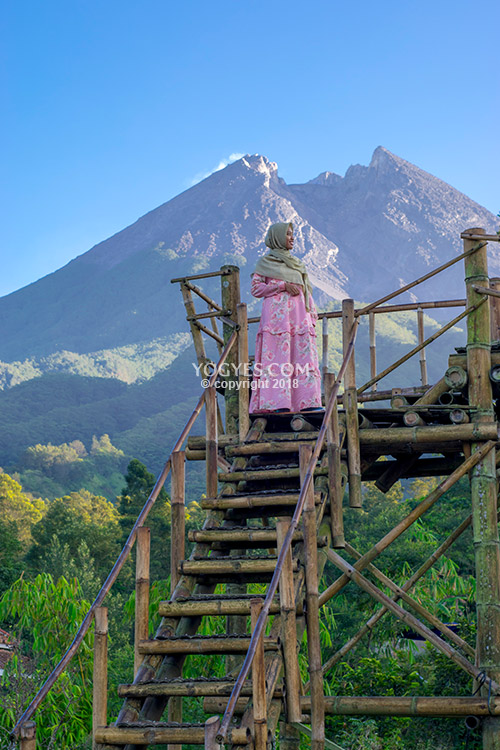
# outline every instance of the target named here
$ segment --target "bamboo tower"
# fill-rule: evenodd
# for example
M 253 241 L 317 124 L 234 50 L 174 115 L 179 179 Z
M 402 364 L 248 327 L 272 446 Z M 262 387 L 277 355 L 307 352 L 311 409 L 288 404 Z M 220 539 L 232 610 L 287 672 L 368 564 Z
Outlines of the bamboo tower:
M 239 268 L 229 265 L 211 273 L 174 279 L 180 286 L 199 366 L 209 380 L 119 558 L 66 656 L 13 730 L 24 750 L 36 748 L 35 710 L 73 655 L 95 617 L 94 710 L 93 747 L 98 750 L 166 745 L 172 750 L 193 745 L 267 750 L 278 739 L 283 750 L 298 749 L 301 734 L 309 735 L 312 749 L 339 748 L 325 730 L 325 715 L 469 717 L 481 722 L 484 750 L 500 750 L 500 559 L 497 510 L 496 447 L 499 437 L 492 392 L 500 378 L 500 351 L 490 345 L 499 338 L 500 303 L 497 279 L 488 278 L 486 246 L 500 238 L 475 228 L 463 232 L 464 252 L 420 279 L 356 311 L 352 300 L 344 300 L 341 312 L 323 314 L 324 411 L 312 414 L 249 415 L 249 326 L 255 323 L 240 300 Z M 421 636 L 475 683 L 470 696 L 324 696 L 324 676 L 350 653 L 387 611 Z M 477 642 L 471 645 L 411 596 L 412 587 L 472 525 L 476 570 Z M 445 492 L 464 476 L 470 477 L 472 512 L 400 587 L 377 568 L 376 558 L 438 502 Z M 107 725 L 107 614 L 102 602 L 135 542 L 137 546 L 134 682 L 118 687 L 123 706 L 115 720 Z M 400 478 L 439 476 L 441 482 L 371 548 L 358 553 L 346 535 L 343 522 L 344 508 L 362 508 L 364 482 L 372 481 L 386 493 Z M 149 581 L 149 532 L 143 524 L 169 472 L 172 476 L 171 597 L 159 604 L 161 623 L 155 634 L 148 633 Z M 323 658 L 319 638 L 322 608 L 349 584 L 365 591 L 381 608 L 328 661 Z M 377 373 L 376 322 L 379 313 L 413 309 L 417 313 L 418 345 L 392 365 Z M 462 260 L 465 267 L 466 299 L 387 305 L 398 295 Z M 449 356 L 449 369 L 436 384 L 427 382 L 427 346 L 464 318 L 467 324 L 467 347 Z M 206 495 L 200 501 L 206 513 L 203 527 L 185 534 L 186 469 L 192 460 L 206 462 Z M 357 328 L 363 316 L 369 317 L 370 379 L 359 385 L 354 356 Z M 328 319 L 341 319 L 344 359 L 337 377 L 327 371 Z M 224 678 L 183 678 L 185 660 L 215 657 L 225 664 Z M 417 383 L 381 391 L 380 380 L 418 353 Z M 437 332 L 425 339 L 423 309 L 465 308 Z M 221 302 L 215 301 L 196 284 L 213 277 L 221 278 Z M 309 676 L 303 683 L 296 654 L 306 633 Z M 321 582 L 326 564 L 337 569 L 338 577 L 326 588 Z M 192 434 L 192 425 L 205 408 L 205 434 Z M 206 341 L 217 347 L 219 361 L 211 366 Z M 193 701 L 202 720 L 191 723 Z M 208 305 L 206 312 L 196 312 L 195 299 Z M 208 618 L 215 632 L 199 632 Z M 463 403 L 454 404 L 453 393 L 461 390 Z

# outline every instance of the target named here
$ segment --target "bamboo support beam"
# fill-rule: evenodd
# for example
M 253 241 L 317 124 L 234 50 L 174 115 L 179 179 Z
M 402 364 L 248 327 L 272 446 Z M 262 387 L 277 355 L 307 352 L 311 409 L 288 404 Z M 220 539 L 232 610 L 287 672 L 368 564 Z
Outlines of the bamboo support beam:
M 172 456 L 171 521 L 171 593 L 173 594 L 179 579 L 179 566 L 185 555 L 185 455 L 183 451 L 177 451 Z
M 267 722 L 266 689 L 263 636 L 261 636 L 258 642 L 252 664 L 252 682 L 253 712 L 254 730 L 253 734 L 254 742 L 254 750 L 266 750 L 267 746 Z M 251 608 L 251 623 L 252 631 L 255 627 L 262 608 L 263 600 L 259 597 L 251 600 L 250 604 Z
M 495 452 L 491 451 L 477 463 L 470 476 L 472 507 L 472 519 L 476 574 L 477 637 L 477 661 L 480 670 L 486 670 L 492 683 L 500 681 L 500 555 L 497 517 L 497 483 L 495 465 Z M 473 424 L 477 425 L 492 419 L 492 394 L 489 376 L 491 365 L 490 349 L 491 337 L 489 304 L 478 307 L 479 293 L 475 287 L 489 287 L 486 242 L 480 243 L 477 247 L 471 239 L 464 239 L 464 250 L 474 251 L 465 260 L 465 276 L 468 305 L 477 307 L 469 317 L 467 328 L 467 370 L 470 375 L 469 384 L 469 404 L 477 409 L 472 414 Z M 483 723 L 483 750 L 500 750 L 500 719 L 488 718 Z M 471 446 L 472 456 L 481 449 L 482 443 L 473 441 Z M 484 230 L 476 228 L 467 231 L 468 235 L 484 235 Z
M 358 432 L 359 426 L 358 421 L 357 398 L 354 354 L 350 359 L 345 373 L 344 406 L 346 413 L 346 427 L 349 475 L 349 506 L 355 508 L 362 508 L 361 478 L 361 463 Z M 354 323 L 354 303 L 352 299 L 343 299 L 342 304 L 343 315 L 342 324 L 343 351 L 345 355 L 349 341 L 352 335 Z
M 312 485 L 306 495 L 303 516 L 304 548 L 306 585 L 306 615 L 308 658 L 308 665 L 310 680 L 312 727 L 311 750 L 323 750 L 325 735 L 324 712 L 324 697 L 321 652 L 319 624 L 318 557 L 316 540 L 317 536 L 316 517 L 313 490 Z M 301 476 L 301 483 L 304 483 L 306 473 L 312 454 L 312 446 L 305 445 L 300 448 L 299 457 Z
M 426 354 L 425 347 L 423 347 L 420 352 L 419 357 L 421 376 L 421 381 L 423 386 L 428 385 L 427 365 L 426 358 Z M 423 344 L 425 340 L 424 331 L 424 316 L 423 309 L 419 308 L 417 311 L 417 317 L 418 339 L 419 344 Z
M 300 720 L 301 716 L 300 701 L 300 677 L 297 652 L 297 636 L 294 586 L 291 550 L 289 549 L 286 556 L 279 584 L 280 596 L 281 628 L 281 637 L 283 644 L 284 666 L 286 689 L 286 715 L 288 723 Z M 278 519 L 277 524 L 277 541 L 278 549 L 281 549 L 290 524 L 288 519 Z
M 419 518 L 449 489 L 495 447 L 495 441 L 489 441 L 460 465 L 450 476 L 445 479 L 430 493 L 403 519 L 363 556 L 354 566 L 357 571 L 361 571 Z M 346 574 L 341 576 L 322 593 L 319 599 L 320 607 L 338 593 L 350 581 Z
M 226 433 L 238 433 L 239 401 L 239 395 L 236 386 L 237 382 L 238 352 L 237 348 L 232 350 L 227 359 L 227 365 L 230 375 L 226 380 L 229 384 L 225 391 L 225 405 Z M 232 265 L 221 266 L 223 273 L 221 280 L 221 298 L 223 308 L 231 311 L 230 322 L 236 326 L 238 322 L 237 317 L 238 306 L 241 302 L 240 295 L 239 267 Z M 224 320 L 223 325 L 223 334 L 225 344 L 233 332 L 233 327 Z
M 201 323 L 196 319 L 191 321 L 196 328 L 215 340 L 220 347 L 224 346 L 224 341 L 222 337 L 217 333 L 207 327 Z
M 348 578 L 352 580 L 361 588 L 381 603 L 399 619 L 422 636 L 440 651 L 472 677 L 479 680 L 483 671 L 459 653 L 416 618 L 401 607 L 386 595 L 335 552 L 329 549 L 329 558 Z M 491 679 L 491 689 L 496 692 L 500 691 L 500 685 Z
M 219 598 L 211 600 L 198 600 L 186 601 L 160 602 L 159 609 L 159 614 L 164 617 L 175 618 L 184 616 L 188 617 L 207 616 L 225 616 L 244 615 L 248 616 L 250 613 L 250 607 L 248 599 L 228 599 Z M 275 600 L 270 607 L 270 614 L 277 614 L 280 610 L 280 604 Z
M 456 528 L 403 585 L 401 588 L 406 592 L 412 589 L 416 582 L 422 578 L 427 572 L 442 556 L 470 525 L 472 521 L 471 515 Z M 331 668 L 344 659 L 351 650 L 356 647 L 363 637 L 372 632 L 377 623 L 381 620 L 388 610 L 383 605 L 379 610 L 372 615 L 363 627 L 331 657 L 327 661 L 323 666 L 323 674 L 325 675 Z M 392 597 L 394 601 L 398 601 L 399 595 L 396 594 Z
M 20 730 L 20 750 L 36 750 L 36 723 L 33 721 L 27 721 L 21 725 Z
M 187 315 L 197 357 L 198 363 L 203 368 L 209 361 L 206 353 L 202 335 L 200 330 L 195 323 L 194 317 L 196 316 L 196 312 L 190 289 L 188 285 L 184 283 L 181 283 L 181 291 L 183 300 Z
M 489 292 L 495 292 L 496 294 L 490 298 L 490 320 L 491 342 L 500 340 L 500 303 L 498 299 L 500 296 L 500 277 L 489 278 Z
M 150 529 L 146 527 L 141 527 L 137 533 L 136 558 L 136 586 L 134 635 L 134 676 L 136 675 L 142 660 L 142 658 L 138 651 L 138 643 L 143 640 L 147 640 L 149 633 L 149 597 L 150 575 Z
M 488 702 L 487 697 L 449 696 L 396 696 L 325 696 L 325 710 L 327 714 L 351 716 L 402 716 L 455 717 L 500 715 L 500 697 L 492 696 Z M 310 696 L 301 696 L 301 703 L 302 711 L 307 715 L 310 711 Z
M 250 428 L 249 408 L 250 392 L 249 363 L 248 336 L 248 325 L 247 306 L 244 304 L 238 304 L 237 309 L 237 319 L 239 328 L 238 335 L 239 399 L 238 405 L 239 409 L 239 415 L 238 420 L 240 442 L 244 440 Z
M 92 720 L 92 744 L 93 750 L 97 749 L 96 733 L 97 729 L 106 725 L 107 721 L 107 686 L 108 680 L 107 675 L 108 653 L 108 611 L 106 607 L 98 607 L 95 613 L 94 655 L 93 674 Z
M 234 685 L 234 680 L 217 680 L 209 679 L 205 681 L 196 679 L 190 680 L 177 680 L 118 685 L 117 693 L 121 697 L 145 698 L 153 695 L 160 696 L 220 697 L 229 696 Z M 252 693 L 252 685 L 251 680 L 246 682 L 242 690 L 242 696 L 250 697 Z M 283 689 L 280 687 L 274 691 L 273 698 L 283 698 Z
M 415 612 L 426 619 L 433 627 L 437 629 L 457 646 L 472 658 L 475 656 L 475 650 L 462 638 L 419 602 L 408 595 L 403 587 L 399 586 L 372 564 L 369 564 L 366 569 L 374 575 L 381 583 L 392 591 L 400 599 L 410 606 Z M 363 556 L 349 544 L 346 544 L 346 551 L 358 560 Z M 326 555 L 329 556 L 329 550 L 326 550 Z
M 376 376 L 377 372 L 376 365 L 376 339 L 375 316 L 373 311 L 369 313 L 369 331 L 370 353 L 370 375 L 372 379 Z M 378 383 L 374 382 L 371 388 L 373 392 L 377 391 L 377 384 Z
M 344 491 L 341 468 L 341 441 L 339 427 L 336 398 L 331 417 L 327 427 L 328 482 L 329 488 L 330 514 L 330 520 L 332 539 L 332 547 L 341 549 L 344 545 L 343 509 L 342 507 Z M 333 374 L 325 373 L 325 395 L 327 403 L 330 398 L 334 386 L 335 378 Z

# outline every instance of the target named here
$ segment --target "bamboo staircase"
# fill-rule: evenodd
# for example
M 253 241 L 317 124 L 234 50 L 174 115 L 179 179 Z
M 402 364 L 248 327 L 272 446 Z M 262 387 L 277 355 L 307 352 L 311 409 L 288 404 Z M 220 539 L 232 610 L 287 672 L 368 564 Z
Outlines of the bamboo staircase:
M 201 505 L 207 512 L 203 528 L 189 533 L 189 539 L 194 545 L 190 557 L 178 563 L 179 580 L 170 601 L 160 602 L 159 613 L 163 618 L 155 638 L 140 643 L 139 651 L 145 658 L 132 685 L 120 685 L 119 694 L 125 702 L 117 722 L 96 732 L 97 748 L 156 745 L 160 744 L 205 745 L 206 723 L 181 723 L 182 712 L 189 715 L 189 699 L 204 698 L 203 707 L 210 716 L 223 712 L 234 686 L 242 655 L 249 650 L 251 626 L 260 611 L 263 597 L 247 592 L 252 584 L 268 584 L 276 567 L 278 548 L 284 538 L 299 497 L 300 481 L 299 450 L 311 452 L 311 432 L 303 433 L 303 439 L 290 432 L 281 443 L 281 451 L 266 461 L 250 456 L 234 456 L 228 471 L 221 472 L 221 489 L 217 496 L 202 498 Z M 328 497 L 327 477 L 319 475 L 311 494 L 313 519 L 308 531 L 296 531 L 280 590 L 272 602 L 267 635 L 263 639 L 265 674 L 264 695 L 255 694 L 257 687 L 251 679 L 246 681 L 236 706 L 237 719 L 232 723 L 227 738 L 229 746 L 238 747 L 252 742 L 256 720 L 265 727 L 265 748 L 274 734 L 288 690 L 293 690 L 297 715 L 300 683 L 297 658 L 297 634 L 301 638 L 305 628 L 304 615 L 306 553 L 318 559 L 317 570 L 320 574 L 326 560 L 323 550 L 329 545 L 330 525 L 323 520 Z M 182 668 L 188 656 L 214 656 L 225 660 L 227 675 L 222 679 L 182 679 Z M 243 444 L 228 446 L 227 453 L 234 454 L 241 447 L 260 443 L 269 420 L 256 418 Z M 227 619 L 225 635 L 198 635 L 203 617 Z M 297 668 L 284 676 L 283 654 L 285 650 Z M 256 719 L 253 707 L 263 700 L 264 714 Z M 175 721 L 161 721 L 168 703 Z M 289 416 L 274 420 L 275 425 L 291 421 Z

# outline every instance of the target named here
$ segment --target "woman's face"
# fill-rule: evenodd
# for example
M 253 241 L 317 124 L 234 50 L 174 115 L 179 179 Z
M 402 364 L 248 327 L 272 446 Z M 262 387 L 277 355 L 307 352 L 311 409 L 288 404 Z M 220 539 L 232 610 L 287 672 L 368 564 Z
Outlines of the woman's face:
M 293 234 L 293 229 L 290 225 L 287 230 L 286 242 L 286 246 L 288 250 L 292 250 L 293 248 L 294 239 Z

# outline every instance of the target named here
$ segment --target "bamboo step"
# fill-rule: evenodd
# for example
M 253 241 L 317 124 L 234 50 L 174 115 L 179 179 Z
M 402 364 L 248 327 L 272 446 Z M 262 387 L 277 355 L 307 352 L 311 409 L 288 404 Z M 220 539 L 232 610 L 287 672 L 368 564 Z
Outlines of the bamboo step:
M 219 635 L 217 636 L 174 636 L 159 640 L 154 639 L 140 642 L 138 648 L 139 654 L 210 654 L 247 653 L 251 638 L 247 635 Z M 268 651 L 278 651 L 280 642 L 278 638 L 264 637 L 264 649 Z
M 240 495 L 232 495 L 208 498 L 201 499 L 201 507 L 204 509 L 215 509 L 219 510 L 263 508 L 268 507 L 274 508 L 280 506 L 295 507 L 299 497 L 299 493 L 295 492 L 279 493 L 268 492 L 270 493 L 264 493 Z M 320 494 L 315 492 L 315 502 L 319 504 L 320 498 Z
M 217 679 L 187 679 L 177 678 L 173 680 L 156 680 L 134 684 L 123 684 L 118 686 L 118 696 L 124 698 L 139 698 L 169 696 L 206 696 L 229 697 L 235 685 L 235 678 Z M 247 680 L 244 684 L 241 691 L 241 696 L 252 696 L 252 680 Z M 274 698 L 279 698 L 283 696 L 283 688 L 279 685 L 274 692 Z
M 229 582 L 235 581 L 256 582 L 266 582 L 270 580 L 275 570 L 277 561 L 277 556 L 264 556 L 260 557 L 207 557 L 182 561 L 179 565 L 179 574 L 199 577 L 205 579 L 215 580 Z M 298 571 L 298 560 L 293 560 L 293 572 Z
M 141 746 L 156 745 L 167 743 L 205 745 L 205 724 L 182 724 L 163 722 L 137 722 L 97 728 L 95 734 L 95 739 L 98 744 L 119 745 L 125 745 L 129 744 Z M 241 727 L 228 730 L 228 742 L 237 745 L 248 745 L 251 740 L 251 733 L 249 728 Z
M 284 467 L 282 468 L 262 469 L 258 468 L 251 470 L 245 470 L 230 472 L 220 472 L 218 475 L 219 482 L 223 482 L 234 483 L 242 481 L 265 481 L 289 479 L 300 479 L 300 473 L 299 467 Z M 314 476 L 323 475 L 327 474 L 327 469 L 318 465 L 314 471 Z
M 188 534 L 189 541 L 197 543 L 208 544 L 214 549 L 238 549 L 236 548 L 248 549 L 271 548 L 277 546 L 277 535 L 275 529 L 264 529 L 261 527 L 250 527 L 230 528 L 219 527 L 212 529 L 205 529 L 198 531 L 190 531 Z M 293 536 L 292 543 L 298 543 L 303 541 L 303 535 L 302 531 L 295 531 Z M 328 542 L 326 537 L 318 537 L 318 546 L 326 546 Z
M 256 598 L 254 594 L 234 596 L 227 595 L 197 596 L 186 598 L 180 598 L 173 601 L 161 601 L 159 604 L 159 614 L 163 617 L 174 617 L 217 616 L 250 615 L 250 603 L 251 599 Z M 280 609 L 279 601 L 276 599 L 271 603 L 270 612 L 271 615 L 279 613 Z

